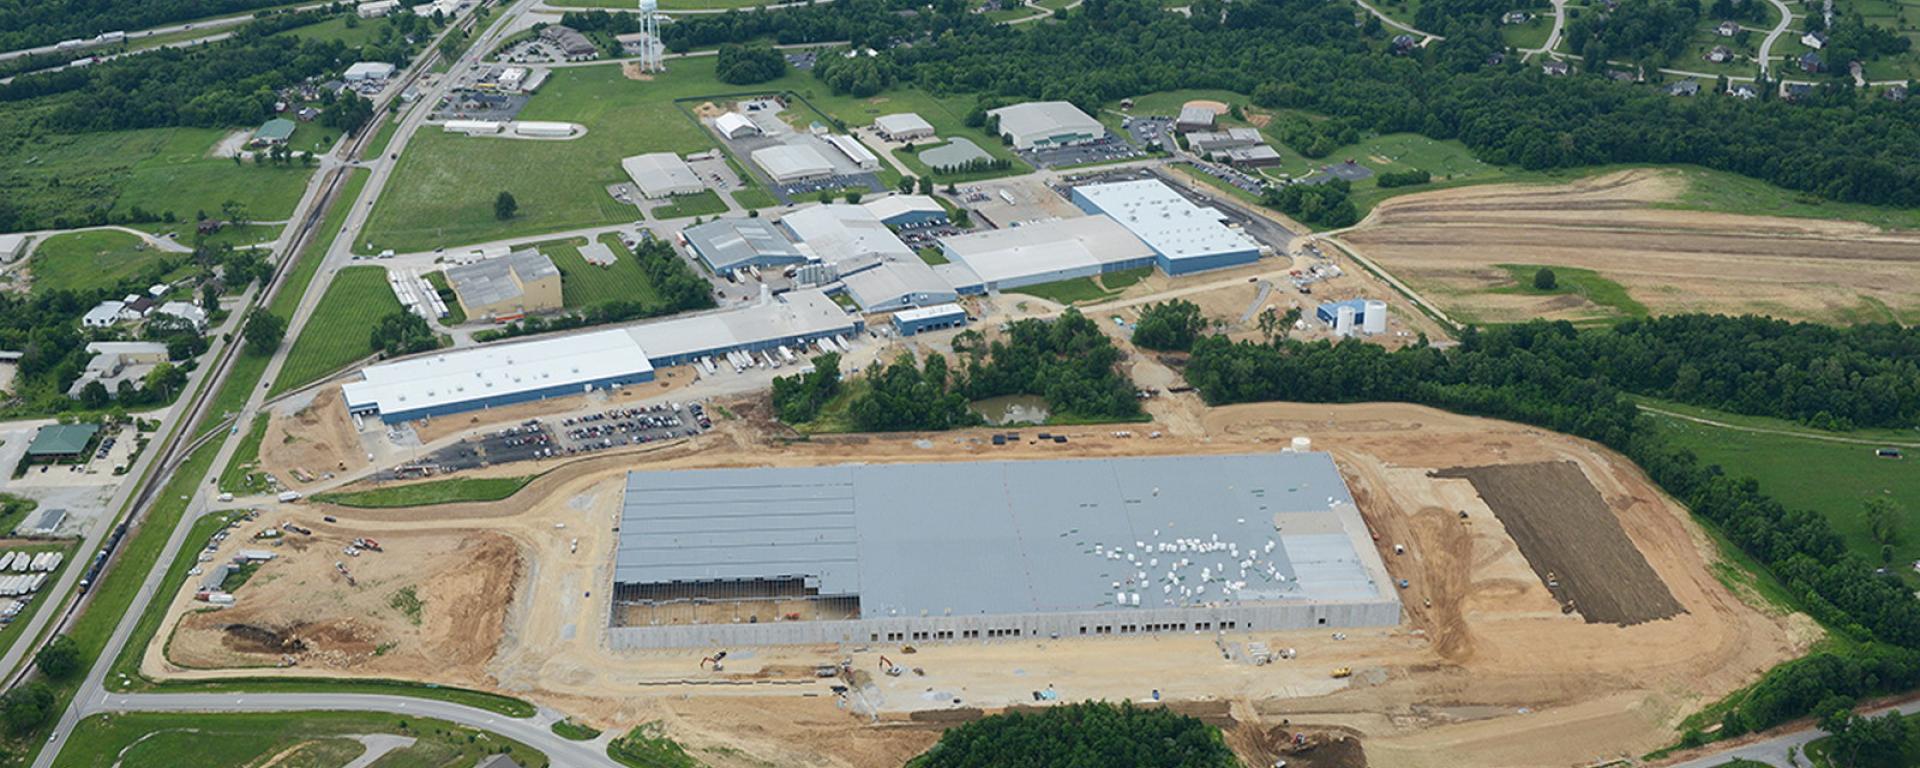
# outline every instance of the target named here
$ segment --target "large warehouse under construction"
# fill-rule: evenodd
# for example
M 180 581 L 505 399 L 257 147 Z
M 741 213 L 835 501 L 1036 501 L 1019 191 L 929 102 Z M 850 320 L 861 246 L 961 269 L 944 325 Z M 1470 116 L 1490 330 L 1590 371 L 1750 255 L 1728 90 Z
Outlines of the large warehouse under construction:
M 630 472 L 625 492 L 613 581 L 611 645 L 615 649 L 1101 636 L 1165 632 L 1272 630 L 1395 625 L 1400 604 L 1339 472 L 1325 453 L 1262 454 Z

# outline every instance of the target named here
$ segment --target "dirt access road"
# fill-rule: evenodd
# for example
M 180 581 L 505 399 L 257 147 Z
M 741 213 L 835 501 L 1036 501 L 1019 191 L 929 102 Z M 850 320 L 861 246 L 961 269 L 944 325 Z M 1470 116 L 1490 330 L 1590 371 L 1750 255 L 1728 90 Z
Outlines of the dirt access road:
M 1511 322 L 1537 318 L 1577 320 L 1618 316 L 1611 310 L 1570 294 L 1541 296 L 1497 291 L 1513 283 L 1498 264 L 1546 265 L 1590 269 L 1618 283 L 1652 313 L 1763 313 L 1783 318 L 1831 322 L 1885 321 L 1920 314 L 1920 232 L 1891 232 L 1852 222 L 1707 213 L 1656 207 L 1679 197 L 1688 182 L 1679 171 L 1640 169 L 1598 176 L 1562 185 L 1488 185 L 1409 195 L 1383 202 L 1364 224 L 1339 238 L 1408 283 L 1462 322 Z
M 1369 764 L 1392 766 L 1527 766 L 1572 764 L 1644 751 L 1670 742 L 1675 720 L 1805 648 L 1818 634 L 1806 622 L 1754 608 L 1711 576 L 1712 543 L 1629 463 L 1591 444 L 1534 429 L 1403 405 L 1252 405 L 1207 410 L 1188 394 L 1155 399 L 1153 409 L 1164 439 L 1122 438 L 1098 427 L 1071 428 L 1072 443 L 993 448 L 985 432 L 825 437 L 790 443 L 763 421 L 765 401 L 741 401 L 710 438 L 636 454 L 598 456 L 562 465 L 507 501 L 388 511 L 295 507 L 269 509 L 261 519 L 339 517 L 338 525 L 314 524 L 322 573 L 337 557 L 330 550 L 342 537 L 368 535 L 431 553 L 409 577 L 422 604 L 418 627 L 386 600 L 401 585 L 398 577 L 341 596 L 346 608 L 324 607 L 281 591 L 298 583 L 269 564 L 236 594 L 245 609 L 280 626 L 316 625 L 357 612 L 358 642 L 393 643 L 382 653 L 339 654 L 285 669 L 252 668 L 193 669 L 234 652 L 229 638 L 195 615 L 177 636 L 171 628 L 192 604 L 179 602 L 165 632 L 175 646 L 149 648 L 142 671 L 155 678 L 293 675 L 400 677 L 482 688 L 527 697 L 613 729 L 656 719 L 709 765 L 896 766 L 935 740 L 942 723 L 926 716 L 1031 703 L 1031 692 L 1051 686 L 1065 699 L 1144 699 L 1155 688 L 1175 703 L 1231 705 L 1230 738 L 1244 745 L 1291 719 L 1359 735 Z M 1396 578 L 1408 578 L 1406 623 L 1389 629 L 1254 634 L 1226 640 L 1298 649 L 1299 659 L 1261 667 L 1226 659 L 1206 635 L 921 646 L 909 657 L 897 646 L 734 649 L 725 672 L 702 671 L 698 658 L 713 649 L 616 654 L 605 649 L 604 628 L 621 482 L 628 468 L 793 465 L 1274 450 L 1303 433 L 1338 460 Z M 1577 466 L 1685 613 L 1622 628 L 1566 614 L 1468 480 L 1429 477 L 1438 468 L 1551 462 Z M 857 669 L 872 670 L 882 652 L 925 673 L 874 680 L 870 717 L 856 717 L 811 674 L 811 665 L 850 656 Z M 515 543 L 518 567 L 464 568 L 462 557 L 497 536 Z M 456 619 L 464 595 L 509 601 L 495 635 L 492 614 Z M 457 658 L 490 641 L 492 654 L 471 664 L 418 664 L 445 653 Z M 472 626 L 471 639 L 439 633 L 440 626 Z M 1350 679 L 1331 679 L 1328 669 L 1353 667 Z M 349 567 L 371 569 L 374 555 L 362 555 Z M 462 569 L 478 582 L 449 577 Z

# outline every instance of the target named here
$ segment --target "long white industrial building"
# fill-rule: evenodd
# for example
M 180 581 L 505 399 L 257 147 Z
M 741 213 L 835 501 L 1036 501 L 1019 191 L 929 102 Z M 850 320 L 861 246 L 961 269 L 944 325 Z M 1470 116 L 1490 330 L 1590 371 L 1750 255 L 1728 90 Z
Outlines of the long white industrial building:
M 343 385 L 343 394 L 350 412 L 393 423 L 618 387 L 653 380 L 655 369 L 684 364 L 705 356 L 720 356 L 732 351 L 761 351 L 785 345 L 803 345 L 824 337 L 855 334 L 865 329 L 864 320 L 849 314 L 820 290 L 791 292 L 754 305 L 589 332 L 558 335 L 428 354 L 366 367 L 359 380 Z

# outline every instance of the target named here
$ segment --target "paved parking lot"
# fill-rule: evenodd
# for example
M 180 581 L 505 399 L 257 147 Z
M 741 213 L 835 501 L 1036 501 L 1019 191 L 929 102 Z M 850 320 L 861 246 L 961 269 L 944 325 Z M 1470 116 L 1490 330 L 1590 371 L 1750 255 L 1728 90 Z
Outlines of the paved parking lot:
M 711 428 L 711 421 L 699 404 L 672 403 L 614 409 L 580 416 L 551 419 L 536 419 L 467 439 L 399 467 L 376 474 L 374 480 L 383 481 L 447 474 L 487 466 L 570 455 L 670 439 L 692 437 Z
M 1146 147 L 1157 146 L 1169 153 L 1175 152 L 1177 145 L 1174 134 L 1175 130 L 1175 119 L 1170 117 L 1151 116 L 1129 118 L 1125 125 L 1130 140 L 1135 146 Z
M 883 193 L 887 191 L 874 173 L 864 173 L 832 176 L 818 179 L 773 185 L 772 192 L 784 203 L 805 202 L 814 201 L 820 191 L 836 191 L 846 189 L 857 189 L 868 190 L 874 193 Z
M 1144 153 L 1125 140 L 1110 133 L 1101 139 L 1089 143 L 1050 148 L 1019 151 L 1021 158 L 1038 167 L 1052 168 L 1100 162 L 1116 161 L 1140 157 Z

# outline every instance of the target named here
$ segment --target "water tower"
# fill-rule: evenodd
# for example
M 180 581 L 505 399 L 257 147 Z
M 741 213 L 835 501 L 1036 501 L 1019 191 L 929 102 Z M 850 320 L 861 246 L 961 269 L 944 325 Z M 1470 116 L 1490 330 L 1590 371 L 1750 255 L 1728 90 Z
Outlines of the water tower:
M 658 0 L 639 0 L 639 8 L 641 12 L 641 25 L 642 43 L 639 66 L 643 72 L 656 73 L 664 71 L 664 45 L 660 36 Z

